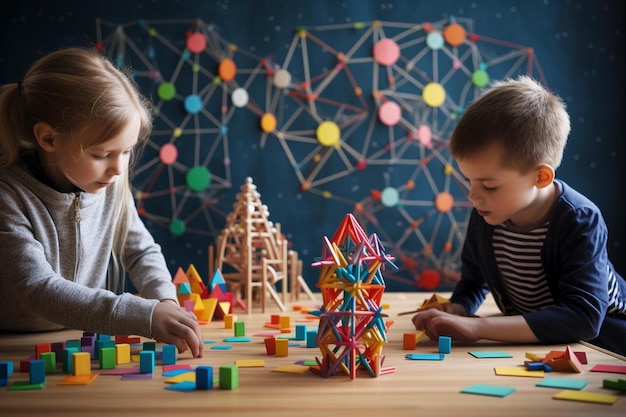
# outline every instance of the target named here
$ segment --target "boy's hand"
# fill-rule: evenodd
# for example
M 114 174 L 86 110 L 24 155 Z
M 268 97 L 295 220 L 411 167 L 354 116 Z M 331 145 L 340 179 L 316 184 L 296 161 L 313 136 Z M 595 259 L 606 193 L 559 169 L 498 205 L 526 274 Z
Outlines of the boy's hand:
M 439 336 L 449 336 L 458 341 L 475 341 L 479 339 L 479 333 L 478 322 L 479 318 L 465 317 L 444 312 L 437 309 L 429 309 L 417 313 L 413 316 L 412 321 L 417 330 L 423 330 L 428 337 L 433 340 L 437 340 Z
M 185 310 L 172 301 L 165 300 L 158 303 L 154 310 L 152 320 L 152 335 L 155 340 L 164 343 L 176 345 L 179 353 L 185 352 L 189 346 L 192 356 L 197 358 L 203 356 L 203 348 L 204 344 L 202 334 L 196 318 L 194 314 Z

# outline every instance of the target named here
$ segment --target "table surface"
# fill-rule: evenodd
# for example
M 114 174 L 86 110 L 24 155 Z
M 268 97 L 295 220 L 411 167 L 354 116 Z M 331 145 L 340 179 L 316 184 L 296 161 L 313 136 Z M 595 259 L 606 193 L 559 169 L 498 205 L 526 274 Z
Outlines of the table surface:
M 321 304 L 306 298 L 287 303 L 288 309 L 284 312 L 270 304 L 265 312 L 246 313 L 235 309 L 236 320 L 245 322 L 246 336 L 252 338 L 250 342 L 225 343 L 223 339 L 234 336 L 233 329 L 226 329 L 223 321 L 213 321 L 202 326 L 205 339 L 214 343 L 206 343 L 203 358 L 193 360 L 188 353 L 178 355 L 177 364 L 202 365 L 212 366 L 217 377 L 219 366 L 233 364 L 237 359 L 264 359 L 264 367 L 239 368 L 239 387 L 232 390 L 215 388 L 207 391 L 178 392 L 165 389 L 167 384 L 158 359 L 152 379 L 122 380 L 120 376 L 100 375 L 87 386 L 57 385 L 66 375 L 60 371 L 46 376 L 46 385 L 42 390 L 10 391 L 5 387 L 0 388 L 0 415 L 117 416 L 122 415 L 181 416 L 201 415 L 274 416 L 339 416 L 349 414 L 353 416 L 432 415 L 530 416 L 534 412 L 542 416 L 626 416 L 626 394 L 602 388 L 603 379 L 626 378 L 624 374 L 593 372 L 589 371 L 595 364 L 626 365 L 625 358 L 609 354 L 585 344 L 570 344 L 572 350 L 585 352 L 588 360 L 581 373 L 546 372 L 545 376 L 589 381 L 584 391 L 618 396 L 618 401 L 611 405 L 552 399 L 560 389 L 536 387 L 541 378 L 495 376 L 494 367 L 523 367 L 526 351 L 542 355 L 552 350 L 564 351 L 566 346 L 516 345 L 484 341 L 468 344 L 453 342 L 451 352 L 441 361 L 407 360 L 406 353 L 434 353 L 438 351 L 437 343 L 426 338 L 420 341 L 414 350 L 403 350 L 403 333 L 415 333 L 408 315 L 397 314 L 415 309 L 432 294 L 421 293 L 385 293 L 383 297 L 388 321 L 393 321 L 387 332 L 388 343 L 383 347 L 384 367 L 396 367 L 393 373 L 372 377 L 360 374 L 354 379 L 343 373 L 326 378 L 312 372 L 292 373 L 276 372 L 277 367 L 320 356 L 319 348 L 306 348 L 306 342 L 290 347 L 288 357 L 268 356 L 265 349 L 264 337 L 279 332 L 265 326 L 273 314 L 290 316 L 292 326 L 303 322 L 309 330 L 317 329 L 317 321 L 307 321 L 308 315 L 294 308 L 317 309 Z M 36 344 L 59 342 L 79 338 L 83 332 L 69 330 L 34 334 L 0 334 L 0 361 L 14 361 L 15 373 L 9 377 L 8 386 L 17 381 L 28 381 L 28 374 L 19 372 L 19 361 L 33 356 Z M 503 398 L 461 393 L 462 389 L 474 384 L 484 384 L 516 388 L 513 393 Z M 513 358 L 479 359 L 467 353 L 471 351 L 505 351 Z M 493 300 L 489 298 L 479 311 L 479 316 L 498 313 Z M 231 350 L 213 350 L 215 345 L 232 345 Z M 92 362 L 92 373 L 100 373 L 98 362 Z M 137 367 L 137 362 L 117 367 Z

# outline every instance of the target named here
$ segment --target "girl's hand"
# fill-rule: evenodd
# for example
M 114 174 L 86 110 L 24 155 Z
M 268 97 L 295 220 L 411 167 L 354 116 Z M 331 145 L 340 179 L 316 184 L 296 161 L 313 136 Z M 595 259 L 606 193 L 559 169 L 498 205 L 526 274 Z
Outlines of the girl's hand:
M 437 340 L 439 336 L 449 336 L 458 341 L 475 341 L 479 339 L 479 318 L 469 317 L 464 317 L 454 314 L 447 313 L 437 309 L 429 309 L 417 313 L 413 316 L 412 321 L 417 330 L 423 330 L 428 337 L 433 340 Z
M 202 334 L 196 318 L 194 314 L 185 310 L 172 301 L 168 300 L 163 300 L 157 304 L 154 310 L 152 320 L 152 335 L 155 340 L 164 343 L 176 345 L 179 353 L 185 352 L 189 346 L 192 356 L 198 358 L 203 356 L 203 348 L 204 344 Z

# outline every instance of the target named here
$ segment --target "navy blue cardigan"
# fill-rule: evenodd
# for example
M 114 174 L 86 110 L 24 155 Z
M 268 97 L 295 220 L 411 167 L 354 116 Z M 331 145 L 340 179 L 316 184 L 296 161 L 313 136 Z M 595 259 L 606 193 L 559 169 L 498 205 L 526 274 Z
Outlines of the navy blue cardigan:
M 555 181 L 561 193 L 549 217 L 549 225 L 541 256 L 549 287 L 556 304 L 544 309 L 522 314 L 540 343 L 551 344 L 571 343 L 583 340 L 626 356 L 626 313 L 606 314 L 609 307 L 609 271 L 613 271 L 613 266 L 608 258 L 607 249 L 608 231 L 599 208 L 587 198 L 561 181 Z M 451 301 L 463 305 L 469 314 L 474 314 L 484 300 L 487 293 L 491 291 L 498 306 L 504 315 L 520 314 L 514 309 L 504 287 L 493 252 L 492 239 L 494 227 L 485 222 L 474 209 L 469 220 L 462 256 L 461 278 L 452 295 Z M 626 302 L 626 280 L 615 272 L 622 303 Z

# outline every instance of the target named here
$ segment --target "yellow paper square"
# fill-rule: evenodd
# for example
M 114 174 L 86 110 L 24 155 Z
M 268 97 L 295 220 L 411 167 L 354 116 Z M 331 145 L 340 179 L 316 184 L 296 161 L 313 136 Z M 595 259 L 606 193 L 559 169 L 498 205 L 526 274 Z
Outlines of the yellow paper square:
M 523 367 L 514 367 L 510 368 L 502 367 L 495 367 L 494 370 L 496 375 L 505 376 L 511 376 L 532 377 L 536 377 L 540 378 L 544 377 L 544 371 L 542 370 L 534 371 L 530 371 Z
M 182 382 L 196 382 L 196 373 L 192 371 L 190 372 L 183 373 L 167 379 L 163 382 L 170 384 L 174 384 Z
M 614 404 L 618 399 L 618 397 L 613 395 L 574 390 L 564 390 L 552 396 L 555 399 L 569 400 L 576 401 L 597 403 L 608 404 Z

